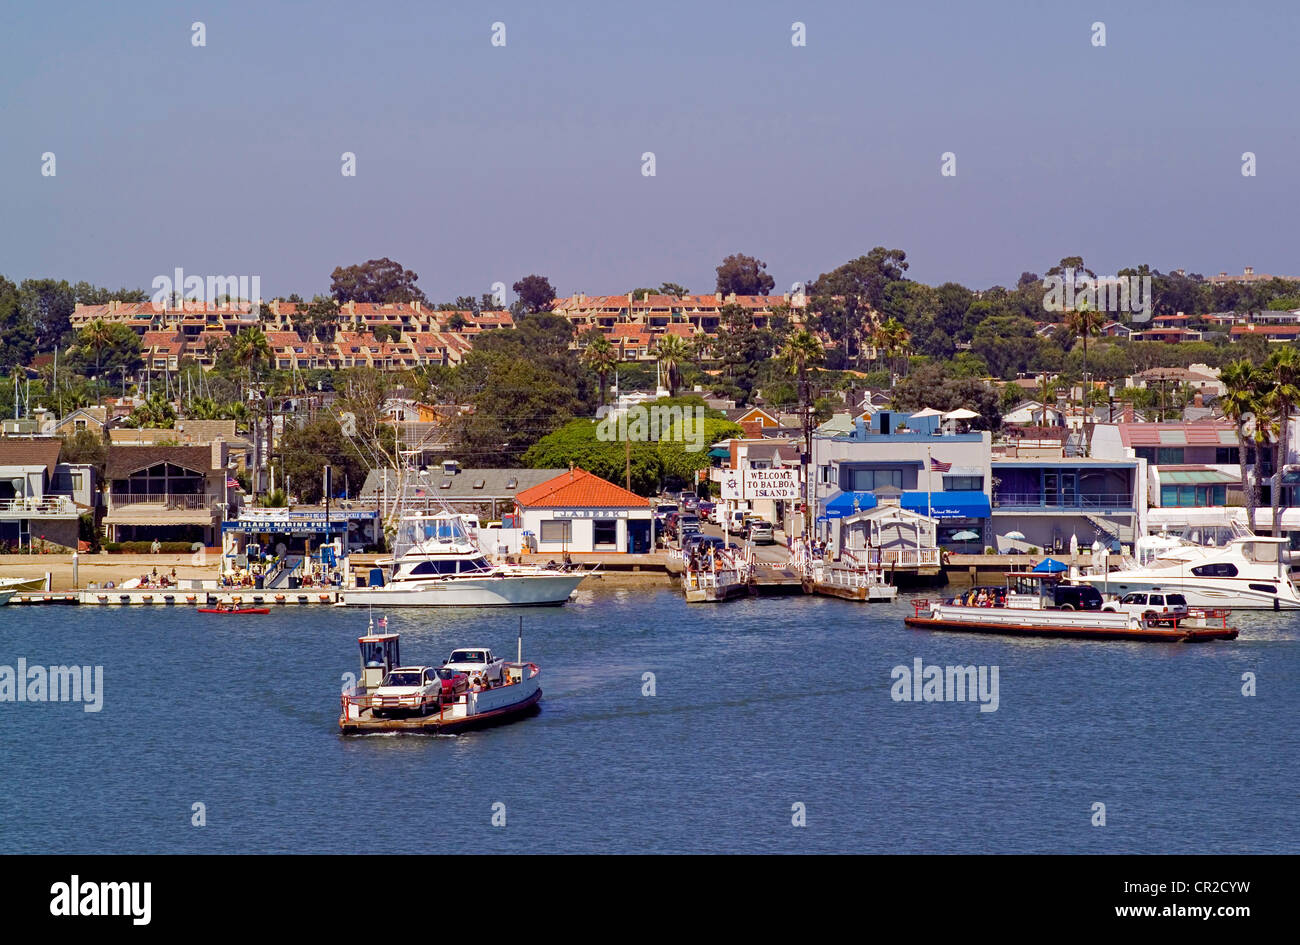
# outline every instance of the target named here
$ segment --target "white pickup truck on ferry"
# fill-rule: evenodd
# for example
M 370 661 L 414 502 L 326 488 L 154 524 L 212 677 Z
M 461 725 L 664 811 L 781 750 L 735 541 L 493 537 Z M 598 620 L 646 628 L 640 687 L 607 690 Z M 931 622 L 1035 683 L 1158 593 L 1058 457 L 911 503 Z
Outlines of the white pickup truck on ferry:
M 472 683 L 476 678 L 485 679 L 493 685 L 500 685 L 505 661 L 495 657 L 490 649 L 485 647 L 469 647 L 455 649 L 443 665 L 446 668 L 465 673 Z

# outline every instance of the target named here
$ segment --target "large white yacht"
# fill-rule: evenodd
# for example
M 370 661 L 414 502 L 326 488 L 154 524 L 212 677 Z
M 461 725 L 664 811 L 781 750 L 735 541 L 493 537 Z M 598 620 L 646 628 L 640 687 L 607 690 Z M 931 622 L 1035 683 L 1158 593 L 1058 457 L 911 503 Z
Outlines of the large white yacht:
M 564 604 L 585 576 L 585 572 L 519 565 L 492 565 L 470 536 L 461 518 L 447 511 L 435 514 L 412 514 L 400 519 L 392 560 L 378 563 L 391 565 L 391 574 L 383 585 L 350 589 L 340 594 L 340 603 L 355 606 L 519 606 Z
M 1300 609 L 1300 594 L 1290 578 L 1290 556 L 1287 539 L 1247 535 L 1230 539 L 1222 548 L 1181 542 L 1157 551 L 1155 557 L 1127 568 L 1102 574 L 1082 575 L 1076 580 L 1091 584 L 1104 592 L 1124 594 L 1136 591 L 1164 591 L 1184 594 L 1189 606 L 1197 608 L 1262 609 Z

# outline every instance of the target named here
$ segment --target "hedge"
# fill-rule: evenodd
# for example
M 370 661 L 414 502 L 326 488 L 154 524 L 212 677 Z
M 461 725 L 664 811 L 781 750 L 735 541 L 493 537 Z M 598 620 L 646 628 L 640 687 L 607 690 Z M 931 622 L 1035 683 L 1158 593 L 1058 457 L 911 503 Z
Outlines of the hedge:
M 104 542 L 102 546 L 104 550 L 110 553 L 124 553 L 147 554 L 153 551 L 153 541 L 126 541 L 124 542 Z M 193 553 L 195 542 L 169 541 L 160 543 L 160 553 L 171 554 Z

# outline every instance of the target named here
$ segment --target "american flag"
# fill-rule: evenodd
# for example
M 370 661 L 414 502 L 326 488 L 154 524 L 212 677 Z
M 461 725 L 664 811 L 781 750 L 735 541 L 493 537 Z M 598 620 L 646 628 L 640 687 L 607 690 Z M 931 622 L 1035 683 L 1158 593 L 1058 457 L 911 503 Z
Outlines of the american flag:
M 387 625 L 387 617 L 380 617 L 376 622 L 377 627 L 380 629 L 386 629 Z
M 240 486 L 239 482 L 233 477 L 228 477 L 227 482 L 227 488 L 239 488 Z
M 952 463 L 945 463 L 930 457 L 930 466 L 931 470 L 943 473 L 949 472 L 952 467 Z

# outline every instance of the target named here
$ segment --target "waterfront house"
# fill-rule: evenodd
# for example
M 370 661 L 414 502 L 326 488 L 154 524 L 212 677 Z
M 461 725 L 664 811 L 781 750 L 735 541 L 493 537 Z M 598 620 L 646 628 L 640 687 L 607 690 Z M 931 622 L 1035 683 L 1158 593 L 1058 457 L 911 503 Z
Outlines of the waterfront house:
M 1144 486 L 1149 506 L 1145 524 L 1147 531 L 1180 530 L 1190 524 L 1206 524 L 1208 519 L 1228 520 L 1237 516 L 1233 510 L 1242 505 L 1237 433 L 1232 422 L 1204 420 L 1195 422 L 1123 423 L 1097 425 L 1093 430 L 1091 454 L 1095 458 L 1108 460 L 1139 459 L 1147 463 Z M 1262 452 L 1262 476 L 1272 476 L 1271 458 L 1267 450 Z M 1204 511 L 1188 514 L 1194 510 L 1219 509 L 1218 515 L 1207 515 Z
M 211 547 L 219 542 L 220 527 L 238 490 L 228 487 L 229 454 L 226 442 L 218 438 L 207 445 L 166 446 L 111 444 L 107 455 L 104 527 L 110 541 L 144 540 L 177 541 L 200 541 Z
M 565 552 L 638 553 L 643 554 L 652 551 L 652 510 L 649 500 L 579 468 L 573 468 L 518 494 L 514 500 L 523 529 L 533 535 L 537 552 L 559 555 Z
M 409 472 L 400 490 L 396 470 L 371 470 L 358 494 L 354 486 L 349 493 L 359 505 L 380 510 L 386 519 L 401 509 L 437 512 L 445 507 L 456 512 L 477 515 L 482 523 L 498 520 L 514 510 L 516 497 L 522 492 L 558 476 L 563 469 L 462 468 L 457 461 L 447 460 L 439 465 L 428 466 Z M 336 491 L 345 485 L 335 480 Z
M 882 490 L 896 491 L 900 508 L 937 519 L 938 546 L 958 552 L 981 550 L 988 544 L 991 509 L 991 437 L 987 431 L 963 433 L 941 431 L 938 426 L 939 412 L 910 414 L 882 410 L 873 415 L 871 425 L 860 418 L 849 434 L 814 432 L 812 444 L 814 514 L 819 534 L 826 538 L 827 507 L 847 494 L 859 494 L 858 510 L 875 506 Z
M 1115 551 L 1130 545 L 1141 535 L 1146 508 L 1146 460 L 1128 456 L 1103 459 L 1068 455 L 1061 440 L 1020 440 L 1011 448 L 996 449 L 992 456 L 992 546 L 1000 553 L 1024 553 L 1036 548 L 1044 552 L 1067 552 L 1073 542 L 1083 549 L 1096 542 Z
M 0 442 L 0 543 L 25 548 L 40 541 L 76 549 L 79 532 L 79 516 L 84 509 L 77 505 L 76 495 L 89 499 L 93 473 L 93 467 L 58 463 L 62 441 L 56 438 L 2 438 Z

